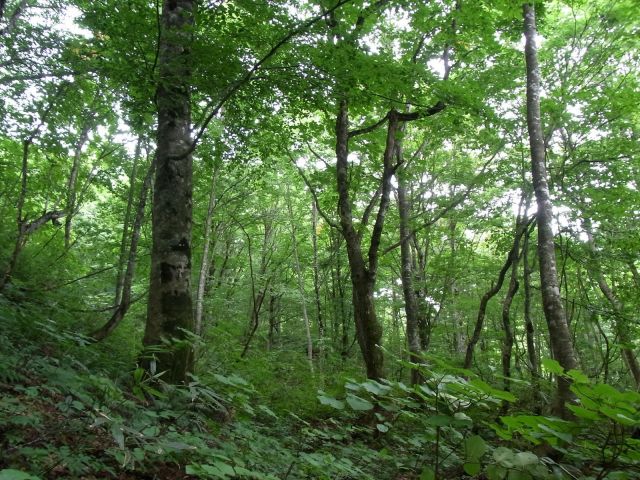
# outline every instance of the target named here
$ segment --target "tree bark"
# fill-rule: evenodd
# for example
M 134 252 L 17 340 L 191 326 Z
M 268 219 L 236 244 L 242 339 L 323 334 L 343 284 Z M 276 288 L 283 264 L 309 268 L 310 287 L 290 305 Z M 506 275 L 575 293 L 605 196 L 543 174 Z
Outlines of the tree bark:
M 383 354 L 380 347 L 382 338 L 382 327 L 376 316 L 373 293 L 375 285 L 379 244 L 386 212 L 389 202 L 390 182 L 393 171 L 391 164 L 395 149 L 395 136 L 398 126 L 398 118 L 390 119 L 387 135 L 387 142 L 384 157 L 384 168 L 382 180 L 382 191 L 375 224 L 373 230 L 368 254 L 369 262 L 365 261 L 362 250 L 361 237 L 354 227 L 348 177 L 349 133 L 348 104 L 345 98 L 339 101 L 339 110 L 336 122 L 336 154 L 337 162 L 336 175 L 339 200 L 338 205 L 341 229 L 346 244 L 352 283 L 352 297 L 357 338 L 364 361 L 368 378 L 379 379 L 383 377 Z
M 401 253 L 401 277 L 406 319 L 406 330 L 407 344 L 410 356 L 410 362 L 416 365 L 422 363 L 421 355 L 422 351 L 421 338 L 420 334 L 418 305 L 415 293 L 414 280 L 413 262 L 410 240 L 411 240 L 409 220 L 410 214 L 409 202 L 406 197 L 406 186 L 405 169 L 403 166 L 396 175 L 398 184 L 397 188 L 399 219 L 399 233 L 402 240 L 400 247 Z M 418 366 L 411 369 L 411 385 L 421 384 L 422 378 Z
M 127 243 L 129 240 L 129 228 L 131 220 L 131 213 L 133 206 L 133 201 L 135 194 L 135 188 L 138 164 L 140 158 L 142 137 L 139 137 L 136 146 L 133 161 L 132 169 L 130 175 L 130 184 L 127 199 L 127 204 L 123 224 L 123 228 L 117 270 L 115 294 L 114 304 L 117 308 L 120 305 L 122 297 L 122 291 L 124 286 L 125 268 L 127 261 Z
M 318 213 L 315 201 L 312 200 L 312 237 L 313 259 L 313 274 L 314 290 L 316 309 L 316 319 L 318 330 L 318 334 L 320 350 L 319 354 L 322 358 L 323 352 L 323 339 L 325 335 L 325 327 L 322 314 L 320 290 L 320 285 L 318 259 L 318 236 L 317 232 L 318 224 Z
M 144 363 L 150 371 L 165 372 L 162 378 L 169 383 L 183 383 L 193 366 L 192 348 L 186 341 L 173 343 L 169 346 L 162 345 L 162 340 L 186 339 L 186 332 L 193 331 L 193 310 L 190 279 L 191 275 L 192 185 L 192 159 L 189 153 L 191 145 L 190 124 L 191 120 L 190 99 L 191 56 L 190 51 L 195 4 L 194 0 L 164 0 L 162 14 L 158 64 L 160 77 L 156 93 L 156 101 L 158 114 L 156 168 L 152 219 L 153 243 L 151 259 L 150 287 L 146 326 L 143 344 L 156 352 Z
M 196 296 L 196 307 L 194 332 L 198 335 L 203 335 L 203 315 L 204 299 L 210 263 L 211 238 L 213 215 L 217 204 L 216 195 L 217 168 L 213 167 L 207 212 L 204 228 L 204 241 L 201 265 L 200 266 Z
M 64 234 L 64 241 L 65 249 L 70 248 L 72 221 L 77 209 L 76 200 L 77 202 L 77 181 L 82 159 L 82 149 L 88 140 L 89 133 L 92 127 L 92 122 L 93 118 L 91 113 L 88 113 L 80 132 L 78 139 L 74 147 L 74 157 L 67 184 L 67 191 L 66 212 Z
M 541 291 L 543 307 L 550 334 L 550 344 L 554 357 L 565 370 L 576 369 L 576 360 L 571 337 L 562 303 L 558 282 L 554 238 L 552 229 L 553 211 L 547 180 L 547 172 L 545 162 L 545 149 L 540 110 L 540 85 L 541 81 L 537 58 L 535 9 L 532 4 L 525 3 L 523 7 L 527 88 L 527 122 L 531 154 L 532 178 L 537 204 L 538 251 L 541 282 Z M 573 395 L 570 389 L 570 379 L 558 375 L 557 402 L 554 408 L 556 414 L 562 417 L 568 417 L 569 413 L 565 404 L 573 399 Z
M 472 335 L 467 344 L 464 365 L 465 370 L 471 368 L 474 349 L 481 336 L 487 305 L 490 299 L 494 297 L 501 289 L 507 272 L 517 257 L 518 248 L 524 229 L 517 225 L 514 235 L 513 245 L 500 271 L 496 282 L 483 296 L 481 300 L 474 330 Z
M 599 261 L 599 256 L 593 236 L 593 231 L 590 218 L 584 218 L 583 223 L 587 237 L 587 244 L 589 248 L 592 264 L 592 271 L 600 290 L 613 309 L 615 326 L 616 331 L 619 340 L 622 345 L 622 354 L 634 381 L 637 389 L 640 389 L 640 366 L 633 350 L 628 346 L 632 344 L 623 316 L 624 312 L 624 305 L 611 288 L 602 272 Z
M 287 203 L 287 208 L 290 222 L 292 246 L 294 265 L 296 273 L 298 288 L 299 291 L 307 342 L 307 357 L 311 373 L 314 373 L 313 358 L 313 343 L 311 333 L 310 321 L 308 316 L 305 295 L 305 291 L 303 274 L 299 259 L 297 244 L 297 240 L 295 228 L 293 211 L 288 185 L 287 187 L 286 197 Z
M 117 327 L 123 319 L 130 307 L 131 303 L 131 294 L 137 259 L 137 252 L 142 226 L 144 219 L 145 209 L 153 174 L 155 170 L 155 163 L 152 161 L 145 176 L 139 195 L 138 203 L 132 229 L 126 269 L 122 282 L 121 295 L 120 299 L 115 311 L 107 322 L 100 328 L 93 332 L 90 336 L 96 341 L 101 341 L 111 334 Z M 131 189 L 132 191 L 134 186 L 132 182 Z
M 526 336 L 527 350 L 531 375 L 534 381 L 534 389 L 540 374 L 535 343 L 535 331 L 531 311 L 531 278 L 532 268 L 529 262 L 529 240 L 531 230 L 528 228 L 525 233 L 524 238 L 522 258 L 523 264 L 524 305 L 524 313 L 523 313 L 526 332 Z
M 508 288 L 502 306 L 502 320 L 504 335 L 501 354 L 502 360 L 502 365 L 504 388 L 505 391 L 510 391 L 511 383 L 511 360 L 514 341 L 514 337 L 513 330 L 511 325 L 510 312 L 513 300 L 519 288 L 519 283 L 517 279 L 518 271 L 518 253 L 516 250 L 511 269 L 511 274 Z M 505 413 L 508 407 L 508 402 L 503 402 L 503 410 Z

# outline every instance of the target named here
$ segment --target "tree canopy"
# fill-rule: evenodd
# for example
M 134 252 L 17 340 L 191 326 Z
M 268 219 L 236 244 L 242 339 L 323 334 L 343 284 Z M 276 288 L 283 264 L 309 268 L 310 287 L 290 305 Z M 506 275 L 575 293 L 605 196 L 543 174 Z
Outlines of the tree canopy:
M 0 277 L 0 480 L 36 478 L 479 479 L 640 479 L 640 295 L 640 19 L 636 0 L 465 1 L 359 0 L 165 0 L 159 1 L 1 0 L 0 9 Z

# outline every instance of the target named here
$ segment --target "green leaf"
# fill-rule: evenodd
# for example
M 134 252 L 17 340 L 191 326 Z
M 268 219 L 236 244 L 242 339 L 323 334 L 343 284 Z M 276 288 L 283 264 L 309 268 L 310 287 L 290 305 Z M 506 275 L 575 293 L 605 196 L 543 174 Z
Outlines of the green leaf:
M 372 394 L 377 395 L 383 395 L 388 393 L 392 389 L 387 386 L 373 380 L 369 380 L 366 382 L 362 383 L 362 387 L 367 391 Z
M 271 417 L 275 419 L 278 419 L 278 417 L 271 409 L 264 405 L 259 405 L 258 408 Z
M 566 442 L 572 442 L 573 438 L 571 434 L 560 432 L 547 426 L 548 425 L 540 424 L 539 423 L 538 428 L 543 431 L 549 433 L 554 436 Z
M 4 469 L 0 471 L 0 480 L 39 480 L 39 477 L 34 476 L 28 473 L 13 469 Z
M 510 480 L 534 480 L 532 475 L 529 473 L 524 471 L 518 470 L 510 470 L 507 479 Z
M 389 429 L 388 425 L 378 423 L 376 426 L 376 427 L 380 432 L 385 433 L 389 431 Z
M 537 456 L 531 452 L 517 452 L 513 458 L 513 462 L 515 466 L 519 467 L 523 467 L 536 464 L 540 461 Z
M 541 362 L 543 367 L 548 371 L 555 374 L 559 375 L 563 375 L 564 374 L 564 370 L 556 360 L 550 359 L 546 358 L 548 359 L 543 359 Z
M 463 465 L 463 467 L 464 471 L 469 475 L 474 476 L 478 474 L 481 470 L 481 464 L 476 462 L 468 462 Z
M 424 467 L 420 475 L 420 480 L 435 480 L 435 473 L 433 469 L 429 467 Z
M 585 374 L 578 370 L 571 370 L 567 372 L 568 376 L 573 379 L 573 382 L 579 384 L 588 384 L 590 383 L 589 379 Z
M 590 420 L 596 421 L 601 418 L 598 413 L 591 410 L 577 405 L 567 404 L 567 407 L 578 417 Z
M 357 396 L 352 394 L 348 394 L 346 400 L 346 401 L 353 410 L 360 411 L 365 411 L 373 409 L 374 405 L 369 401 Z
M 474 462 L 480 459 L 484 455 L 488 448 L 486 443 L 480 436 L 476 435 L 465 439 L 464 443 L 465 445 L 466 458 Z
M 513 462 L 514 458 L 514 454 L 512 450 L 508 448 L 504 447 L 499 447 L 494 450 L 493 455 L 494 460 L 501 465 L 507 468 L 512 468 L 514 464 Z
M 488 480 L 503 480 L 507 473 L 507 469 L 500 465 L 493 464 L 486 467 L 486 473 Z
M 331 397 L 324 395 L 318 395 L 318 400 L 319 400 L 321 404 L 326 405 L 338 410 L 343 410 L 345 406 L 343 402 L 332 397 Z
M 453 418 L 449 416 L 443 415 L 434 415 L 427 418 L 426 423 L 429 425 L 442 427 L 451 425 Z
M 121 426 L 117 424 L 113 424 L 111 427 L 111 432 L 112 436 L 118 445 L 120 449 L 124 449 L 125 447 L 125 443 L 124 434 L 123 430 Z

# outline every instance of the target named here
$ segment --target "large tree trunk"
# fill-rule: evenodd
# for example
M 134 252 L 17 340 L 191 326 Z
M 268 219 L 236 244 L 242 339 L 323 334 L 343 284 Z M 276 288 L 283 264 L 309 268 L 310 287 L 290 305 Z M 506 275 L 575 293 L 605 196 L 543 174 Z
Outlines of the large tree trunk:
M 348 104 L 346 98 L 339 101 L 339 111 L 336 122 L 336 150 L 337 166 L 336 171 L 341 231 L 345 239 L 351 275 L 354 315 L 357 338 L 365 364 L 368 378 L 378 379 L 383 377 L 383 354 L 380 347 L 382 338 L 382 326 L 377 318 L 374 302 L 374 295 L 380 241 L 386 212 L 388 208 L 393 170 L 392 162 L 395 154 L 395 140 L 399 124 L 397 112 L 390 112 L 381 185 L 380 201 L 371 237 L 368 253 L 368 262 L 364 259 L 361 242 L 361 236 L 354 226 L 349 190 L 348 171 L 349 135 Z
M 575 369 L 577 363 L 559 289 L 552 226 L 553 213 L 547 180 L 547 172 L 545 162 L 545 149 L 540 110 L 540 74 L 537 57 L 535 11 L 533 5 L 526 2 L 523 6 L 527 79 L 527 121 L 530 145 L 533 184 L 537 202 L 538 252 L 541 282 L 541 293 L 544 312 L 549 329 L 551 349 L 555 358 L 565 370 Z M 558 376 L 557 404 L 554 412 L 564 417 L 569 416 L 565 405 L 573 396 L 570 390 L 570 382 L 566 377 Z
M 190 79 L 191 61 L 190 48 L 195 5 L 194 0 L 164 0 L 162 14 L 158 64 L 159 68 L 159 81 L 156 94 L 158 116 L 156 168 L 152 223 L 153 239 L 149 295 L 146 328 L 143 342 L 146 347 L 157 347 L 162 345 L 162 339 L 185 339 L 185 332 L 193 331 L 193 309 L 191 291 L 192 170 L 191 146 L 190 125 Z M 162 378 L 169 383 L 182 383 L 192 368 L 193 357 L 191 346 L 186 342 L 178 342 L 169 347 L 154 348 L 153 360 L 145 362 L 151 371 L 165 372 Z

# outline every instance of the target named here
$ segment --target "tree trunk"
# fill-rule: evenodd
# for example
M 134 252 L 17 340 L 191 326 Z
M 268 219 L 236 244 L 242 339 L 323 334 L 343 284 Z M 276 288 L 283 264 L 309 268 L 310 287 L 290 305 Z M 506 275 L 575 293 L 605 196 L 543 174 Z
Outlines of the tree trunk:
M 92 114 L 88 113 L 80 132 L 78 139 L 74 148 L 74 154 L 72 167 L 69 176 L 67 184 L 67 193 L 66 212 L 64 234 L 64 240 L 65 250 L 70 247 L 72 220 L 76 212 L 77 208 L 76 202 L 77 198 L 77 181 L 82 159 L 82 149 L 88 140 L 88 136 L 92 126 Z
M 473 352 L 476 345 L 480 338 L 482 330 L 488 301 L 499 292 L 503 284 L 507 272 L 517 257 L 518 246 L 524 230 L 517 224 L 514 236 L 514 240 L 512 248 L 509 253 L 506 260 L 499 273 L 497 281 L 483 296 L 481 300 L 474 331 L 467 345 L 464 363 L 464 368 L 467 369 L 471 368 L 473 357 Z
M 190 81 L 191 61 L 190 48 L 195 5 L 194 0 L 164 0 L 162 14 L 158 64 L 159 68 L 159 81 L 156 93 L 158 115 L 156 169 L 153 203 L 151 273 L 146 327 L 143 342 L 146 347 L 155 347 L 152 360 L 147 359 L 146 365 L 151 371 L 164 372 L 163 379 L 171 384 L 184 382 L 193 365 L 192 347 L 186 342 L 178 342 L 168 347 L 162 345 L 162 339 L 186 339 L 186 332 L 193 331 L 193 310 L 190 281 L 191 273 L 192 185 L 192 159 L 189 153 L 191 147 L 190 124 Z
M 385 216 L 389 203 L 390 181 L 393 174 L 392 161 L 395 151 L 395 137 L 399 123 L 396 116 L 389 119 L 386 147 L 384 157 L 384 168 L 382 182 L 382 190 L 378 212 L 372 234 L 368 255 L 368 265 L 363 255 L 360 236 L 354 227 L 349 190 L 348 170 L 349 136 L 348 106 L 346 98 L 339 101 L 339 111 L 336 122 L 336 155 L 337 161 L 336 175 L 339 200 L 338 205 L 341 228 L 346 244 L 353 290 L 352 295 L 357 338 L 365 364 L 368 378 L 379 379 L 383 377 L 383 354 L 380 347 L 382 338 L 382 326 L 376 316 L 373 293 L 375 285 L 379 244 Z
M 542 303 L 550 335 L 550 344 L 554 357 L 565 370 L 575 369 L 576 359 L 559 289 L 552 226 L 553 213 L 547 180 L 547 174 L 545 162 L 545 149 L 540 110 L 540 74 L 537 57 L 535 11 L 533 5 L 526 2 L 523 6 L 527 79 L 527 121 L 531 155 L 532 176 L 537 205 L 538 251 L 540 274 Z M 557 403 L 554 408 L 555 413 L 563 417 L 569 416 L 565 404 L 574 397 L 570 389 L 570 382 L 566 377 L 558 376 Z
M 323 339 L 325 335 L 325 328 L 323 319 L 321 306 L 320 285 L 318 259 L 318 237 L 317 233 L 318 223 L 318 213 L 315 201 L 312 200 L 312 237 L 313 259 L 313 273 L 314 291 L 316 307 L 316 319 L 318 330 L 318 334 L 320 349 L 320 358 L 323 354 Z
M 127 243 L 129 239 L 129 227 L 131 219 L 131 212 L 133 205 L 133 201 L 135 194 L 135 187 L 137 175 L 137 168 L 141 153 L 141 147 L 142 137 L 139 137 L 136 145 L 132 168 L 130 175 L 130 184 L 128 193 L 127 204 L 124 218 L 120 249 L 118 261 L 116 283 L 114 305 L 117 307 L 121 304 L 122 292 L 124 284 L 125 268 L 127 260 Z
M 201 336 L 203 333 L 203 311 L 205 293 L 209 271 L 210 261 L 211 238 L 213 215 L 217 204 L 216 195 L 217 167 L 213 168 L 212 175 L 207 213 L 204 228 L 204 241 L 201 265 L 200 266 L 195 305 L 196 303 L 194 333 Z
M 502 365 L 504 388 L 505 391 L 510 391 L 511 383 L 511 360 L 514 341 L 514 336 L 510 318 L 510 311 L 513 300 L 519 288 L 519 283 L 517 279 L 518 269 L 518 252 L 516 251 L 512 264 L 512 267 L 508 290 L 503 301 L 502 310 L 502 322 L 504 331 L 504 335 L 501 354 L 502 360 Z M 508 407 L 508 402 L 503 402 L 502 407 L 505 414 Z
M 298 288 L 300 297 L 307 342 L 307 357 L 312 374 L 314 370 L 313 363 L 313 343 L 311 333 L 311 329 L 306 306 L 305 291 L 303 274 L 299 259 L 297 244 L 297 239 L 295 230 L 294 217 L 288 186 L 287 185 L 286 199 L 290 223 L 293 255 L 294 263 L 297 279 Z
M 528 228 L 525 233 L 522 253 L 523 269 L 524 302 L 523 312 L 526 334 L 527 351 L 530 371 L 535 383 L 539 376 L 539 370 L 535 342 L 535 330 L 531 313 L 531 278 L 532 268 L 529 262 L 529 242 L 531 229 Z
M 150 188 L 155 166 L 154 161 L 152 161 L 145 176 L 139 195 L 138 203 L 132 229 L 126 271 L 123 278 L 120 299 L 112 316 L 102 327 L 95 331 L 90 336 L 96 341 L 100 341 L 104 339 L 114 331 L 127 313 L 131 303 L 131 293 L 137 260 L 137 251 L 144 217 L 147 198 Z M 131 187 L 131 191 L 134 187 L 133 182 Z
M 599 262 L 598 253 L 593 236 L 591 221 L 589 218 L 584 218 L 583 223 L 587 236 L 587 243 L 589 248 L 593 266 L 592 270 L 600 290 L 612 307 L 614 315 L 615 328 L 620 342 L 623 357 L 629 369 L 637 389 L 640 389 L 640 366 L 633 350 L 628 346 L 633 343 L 629 337 L 629 333 L 623 317 L 624 311 L 624 305 L 611 288 L 603 274 Z
M 399 219 L 399 233 L 402 240 L 400 245 L 401 253 L 401 277 L 406 319 L 406 334 L 411 363 L 416 364 L 423 363 L 420 355 L 422 351 L 420 334 L 418 305 L 415 293 L 413 263 L 410 239 L 411 240 L 409 220 L 410 214 L 409 202 L 406 197 L 406 185 L 405 170 L 403 166 L 396 176 L 398 184 L 397 188 Z M 419 368 L 415 367 L 411 371 L 411 385 L 420 384 L 422 380 Z

